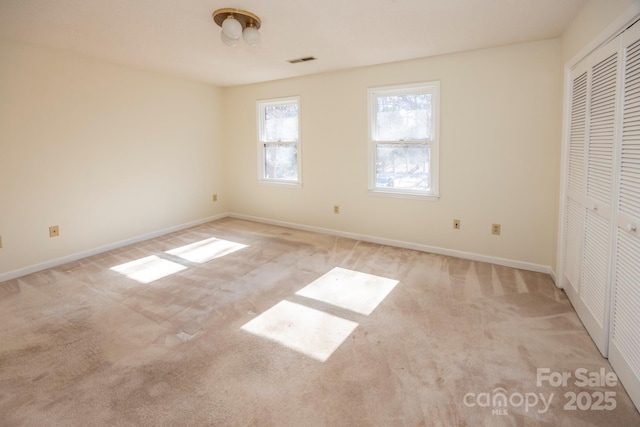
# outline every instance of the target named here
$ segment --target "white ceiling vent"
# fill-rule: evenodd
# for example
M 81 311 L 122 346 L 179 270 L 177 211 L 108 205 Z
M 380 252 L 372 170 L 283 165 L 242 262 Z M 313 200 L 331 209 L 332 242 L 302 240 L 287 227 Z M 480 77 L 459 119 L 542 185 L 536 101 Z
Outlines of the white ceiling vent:
M 289 63 L 294 64 L 311 61 L 317 60 L 318 59 L 312 56 L 307 56 L 309 57 L 305 57 L 294 59 L 288 60 Z

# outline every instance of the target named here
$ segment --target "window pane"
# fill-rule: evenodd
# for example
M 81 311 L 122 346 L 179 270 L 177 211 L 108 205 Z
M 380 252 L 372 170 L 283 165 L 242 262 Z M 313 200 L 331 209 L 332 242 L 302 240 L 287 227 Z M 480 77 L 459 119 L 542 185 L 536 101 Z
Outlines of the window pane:
M 292 104 L 270 105 L 264 107 L 264 117 L 262 141 L 269 142 L 273 142 L 298 141 L 298 103 L 290 103 Z
M 395 143 L 383 144 L 376 144 L 376 188 L 389 188 L 404 189 L 426 191 L 430 189 L 429 173 L 430 155 L 430 148 L 428 144 L 403 144 Z
M 296 144 L 264 144 L 264 156 L 265 160 L 264 171 L 264 179 L 270 179 L 296 181 L 298 180 L 297 165 L 297 148 Z
M 432 140 L 432 93 L 417 93 L 413 94 L 384 96 L 376 96 L 377 107 L 374 140 L 381 141 L 422 140 Z

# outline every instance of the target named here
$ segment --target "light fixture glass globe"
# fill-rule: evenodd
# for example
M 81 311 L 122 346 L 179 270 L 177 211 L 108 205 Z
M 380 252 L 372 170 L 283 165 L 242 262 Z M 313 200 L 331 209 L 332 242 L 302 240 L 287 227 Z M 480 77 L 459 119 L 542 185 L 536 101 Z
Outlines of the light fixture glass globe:
M 232 47 L 237 45 L 239 41 L 239 38 L 231 38 L 227 36 L 224 32 L 225 31 L 221 31 L 220 36 L 221 39 L 224 44 L 228 46 L 232 46 Z
M 247 26 L 242 33 L 244 41 L 248 44 L 252 46 L 255 46 L 259 44 L 260 40 L 260 34 L 258 30 L 254 27 L 252 26 Z
M 242 33 L 242 24 L 231 15 L 230 15 L 222 22 L 222 29 L 224 33 L 228 38 L 233 39 L 238 39 Z

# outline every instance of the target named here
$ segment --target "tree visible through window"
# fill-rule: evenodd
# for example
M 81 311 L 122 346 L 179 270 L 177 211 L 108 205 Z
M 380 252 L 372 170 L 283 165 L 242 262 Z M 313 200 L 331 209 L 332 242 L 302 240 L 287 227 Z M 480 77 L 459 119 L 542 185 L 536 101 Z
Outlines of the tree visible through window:
M 291 98 L 263 101 L 258 102 L 260 177 L 262 181 L 279 183 L 300 184 L 299 145 L 299 98 Z
M 438 196 L 437 167 L 438 142 L 437 135 L 437 122 L 439 82 L 432 82 L 422 84 L 370 89 L 370 147 L 372 162 L 370 166 L 370 190 L 380 192 L 428 196 Z

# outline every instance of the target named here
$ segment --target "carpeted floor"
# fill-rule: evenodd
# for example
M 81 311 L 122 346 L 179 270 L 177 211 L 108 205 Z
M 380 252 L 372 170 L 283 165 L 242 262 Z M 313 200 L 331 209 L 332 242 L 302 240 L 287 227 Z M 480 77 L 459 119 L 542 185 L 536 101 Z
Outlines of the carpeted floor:
M 567 299 L 547 275 L 420 252 L 227 218 L 0 284 L 0 426 L 178 425 L 305 426 L 640 426 L 640 417 L 621 385 L 578 385 L 576 374 L 598 375 L 612 369 L 597 351 Z M 563 374 L 571 374 L 565 385 L 552 382 Z

